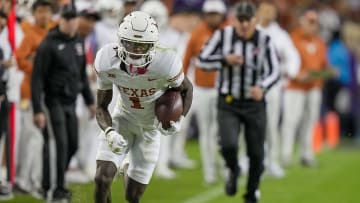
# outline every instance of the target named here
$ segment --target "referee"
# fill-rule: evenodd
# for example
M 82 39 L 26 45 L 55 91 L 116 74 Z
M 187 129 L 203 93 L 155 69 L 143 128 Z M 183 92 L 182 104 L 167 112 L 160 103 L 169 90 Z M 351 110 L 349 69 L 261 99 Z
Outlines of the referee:
M 250 2 L 244 1 L 235 5 L 236 23 L 232 26 L 228 26 L 221 30 L 217 30 L 202 50 L 197 62 L 198 67 L 201 67 L 206 70 L 219 70 L 218 79 L 218 111 L 219 141 L 221 153 L 230 172 L 225 188 L 226 194 L 232 196 L 236 194 L 237 190 L 237 180 L 241 173 L 237 158 L 240 127 L 243 123 L 245 127 L 245 139 L 247 147 L 247 154 L 250 160 L 250 166 L 247 186 L 247 190 L 244 196 L 245 203 L 257 203 L 259 196 L 259 188 L 260 178 L 264 168 L 263 164 L 264 158 L 264 145 L 266 121 L 266 114 L 264 96 L 265 92 L 278 80 L 280 73 L 278 65 L 278 60 L 269 36 L 256 29 L 257 21 L 255 17 L 256 9 L 254 4 Z

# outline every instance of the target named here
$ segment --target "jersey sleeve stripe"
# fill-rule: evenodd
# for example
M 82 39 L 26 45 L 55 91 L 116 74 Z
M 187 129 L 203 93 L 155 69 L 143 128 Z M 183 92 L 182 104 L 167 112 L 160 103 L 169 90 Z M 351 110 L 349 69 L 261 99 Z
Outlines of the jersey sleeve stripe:
M 95 65 L 92 65 L 92 67 L 93 71 L 97 74 L 95 75 L 99 75 L 98 71 L 96 70 Z
M 174 82 L 175 81 L 182 75 L 183 71 L 182 68 L 177 75 L 172 78 L 167 80 L 169 82 Z

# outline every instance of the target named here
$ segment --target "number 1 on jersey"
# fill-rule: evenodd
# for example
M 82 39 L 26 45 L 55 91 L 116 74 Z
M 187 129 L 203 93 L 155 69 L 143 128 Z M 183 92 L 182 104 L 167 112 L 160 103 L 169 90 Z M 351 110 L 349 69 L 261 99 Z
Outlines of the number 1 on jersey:
M 132 108 L 139 109 L 145 109 L 143 108 L 145 107 L 141 106 L 140 99 L 137 97 L 129 97 L 130 101 L 134 104 L 130 107 Z

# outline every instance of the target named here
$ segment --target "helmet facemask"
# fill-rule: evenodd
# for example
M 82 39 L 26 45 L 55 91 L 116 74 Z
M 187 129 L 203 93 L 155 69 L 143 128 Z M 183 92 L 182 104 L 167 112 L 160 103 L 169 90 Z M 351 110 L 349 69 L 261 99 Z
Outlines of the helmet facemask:
M 120 49 L 118 53 L 121 60 L 127 65 L 134 67 L 143 67 L 150 63 L 152 61 L 155 54 L 155 42 L 134 41 L 122 38 L 120 38 L 119 43 L 119 47 Z

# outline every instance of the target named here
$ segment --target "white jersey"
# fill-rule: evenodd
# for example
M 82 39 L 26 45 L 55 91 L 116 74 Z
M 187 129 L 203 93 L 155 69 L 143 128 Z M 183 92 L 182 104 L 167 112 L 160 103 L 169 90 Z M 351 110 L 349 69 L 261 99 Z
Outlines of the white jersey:
M 154 110 L 155 100 L 161 96 L 168 88 L 180 86 L 184 78 L 184 74 L 182 70 L 182 61 L 173 50 L 157 47 L 153 61 L 149 64 L 144 72 L 140 74 L 129 74 L 134 71 L 132 69 L 124 64 L 117 55 L 117 44 L 108 44 L 98 51 L 94 65 L 95 70 L 98 76 L 98 89 L 103 90 L 113 89 L 113 83 L 120 91 L 121 101 L 117 107 L 131 120 L 135 123 L 144 128 L 153 128 L 155 116 Z
M 298 73 L 300 69 L 300 65 L 301 61 L 299 54 L 295 46 L 294 45 L 292 40 L 288 33 L 279 26 L 277 22 L 272 22 L 269 26 L 265 28 L 260 26 L 259 24 L 258 28 L 259 28 L 271 37 L 277 53 L 280 59 L 280 66 L 282 73 L 284 73 L 291 77 L 295 77 Z

